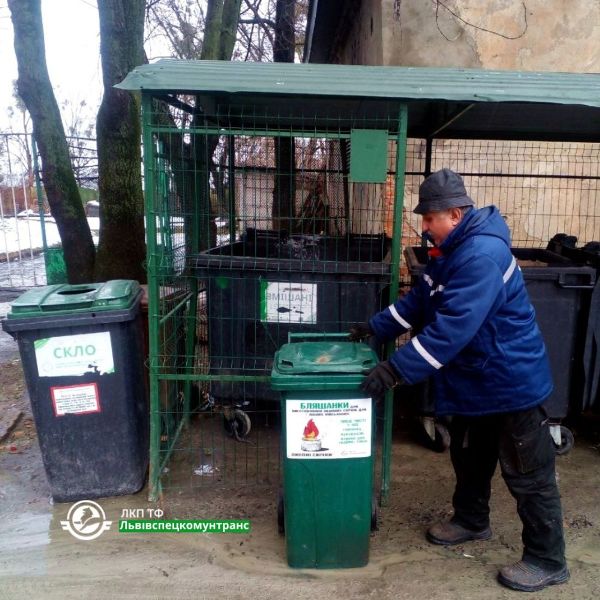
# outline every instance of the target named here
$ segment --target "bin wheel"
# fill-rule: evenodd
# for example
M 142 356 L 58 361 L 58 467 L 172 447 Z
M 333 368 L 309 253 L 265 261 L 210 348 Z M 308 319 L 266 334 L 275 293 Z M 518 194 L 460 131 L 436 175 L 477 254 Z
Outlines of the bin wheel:
M 433 442 L 433 447 L 434 451 L 442 453 L 448 449 L 450 445 L 451 439 L 450 434 L 448 428 L 444 424 L 436 422 L 435 425 L 435 439 Z
M 573 448 L 574 444 L 574 436 L 570 429 L 562 425 L 560 426 L 561 442 L 560 446 L 555 446 L 555 451 L 556 455 L 562 455 L 566 454 Z
M 239 409 L 232 410 L 224 411 L 224 427 L 227 433 L 239 441 L 245 441 L 245 439 L 248 435 L 251 429 L 251 421 L 248 415 L 243 411 Z
M 279 493 L 277 507 L 277 520 L 278 532 L 281 536 L 285 534 L 284 505 L 284 500 L 283 493 L 280 491 Z
M 372 494 L 371 507 L 371 519 L 370 530 L 373 532 L 379 530 L 379 507 L 377 499 L 375 495 L 376 494 Z

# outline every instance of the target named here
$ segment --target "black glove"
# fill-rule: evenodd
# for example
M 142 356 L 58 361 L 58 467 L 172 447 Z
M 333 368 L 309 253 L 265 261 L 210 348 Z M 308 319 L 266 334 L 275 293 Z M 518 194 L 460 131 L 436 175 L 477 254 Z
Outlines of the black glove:
M 387 390 L 392 388 L 401 383 L 402 379 L 392 366 L 389 361 L 382 361 L 369 371 L 365 379 L 361 385 L 361 389 L 370 396 L 374 398 L 381 398 Z
M 368 323 L 358 323 L 351 326 L 349 332 L 348 338 L 350 341 L 357 342 L 361 341 L 373 335 L 373 331 L 369 327 Z

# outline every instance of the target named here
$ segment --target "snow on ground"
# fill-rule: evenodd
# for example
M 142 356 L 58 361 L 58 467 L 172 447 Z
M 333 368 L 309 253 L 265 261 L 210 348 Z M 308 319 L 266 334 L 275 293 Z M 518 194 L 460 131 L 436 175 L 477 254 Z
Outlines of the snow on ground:
M 24 287 L 46 285 L 46 278 L 44 257 L 42 253 L 43 247 L 42 229 L 39 215 L 16 218 L 3 218 L 0 222 L 0 287 Z M 61 241 L 57 226 L 52 217 L 44 217 L 46 238 L 48 247 L 60 246 Z M 99 217 L 87 217 L 94 243 L 98 244 L 99 222 Z
M 21 251 L 23 257 L 31 256 L 31 252 L 40 251 L 43 247 L 42 229 L 39 215 L 20 218 L 5 218 L 0 221 L 0 260 L 6 260 L 6 255 Z M 48 247 L 60 245 L 61 241 L 57 226 L 52 217 L 45 217 L 45 230 Z M 98 240 L 99 224 L 99 217 L 87 217 L 95 244 Z
M 24 212 L 17 218 L 0 218 L 0 288 L 23 287 L 46 285 L 46 279 L 41 222 L 38 214 L 30 210 L 28 215 Z M 175 253 L 174 264 L 175 272 L 183 270 L 185 237 L 184 232 L 184 219 L 180 217 L 171 217 L 167 227 L 171 234 L 168 241 L 165 237 L 164 243 L 170 243 Z M 47 216 L 44 220 L 47 246 L 50 248 L 60 246 L 61 242 L 57 226 L 52 216 Z M 228 222 L 218 218 L 215 222 L 218 228 L 216 246 L 230 244 L 230 234 L 221 232 Z M 98 245 L 99 229 L 99 217 L 87 217 L 94 243 Z M 157 217 L 157 244 L 163 243 L 162 232 L 165 226 L 164 220 Z M 236 240 L 240 240 L 240 235 L 236 232 Z
M 10 309 L 10 302 L 0 302 L 0 319 L 1 319 L 5 318 L 8 313 Z
M 1 260 L 7 260 L 6 256 L 20 251 L 23 257 L 29 256 L 31 251 L 37 250 L 43 247 L 43 242 L 41 225 L 39 217 L 27 217 L 23 218 L 4 218 L 0 223 L 0 250 Z M 60 243 L 60 238 L 55 222 L 46 217 L 45 222 L 46 236 L 48 246 L 53 246 Z

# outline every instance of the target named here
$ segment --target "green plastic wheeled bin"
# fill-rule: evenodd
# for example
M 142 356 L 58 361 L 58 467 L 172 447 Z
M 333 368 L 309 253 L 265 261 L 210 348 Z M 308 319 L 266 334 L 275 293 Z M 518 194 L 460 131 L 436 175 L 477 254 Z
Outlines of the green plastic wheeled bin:
M 283 513 L 288 565 L 298 568 L 347 568 L 364 566 L 368 563 L 370 534 L 374 520 L 373 485 L 375 420 L 372 399 L 364 394 L 359 387 L 364 378 L 364 372 L 374 367 L 378 360 L 374 351 L 365 344 L 348 342 L 345 334 L 303 336 L 299 337 L 320 337 L 321 341 L 291 342 L 282 346 L 275 356 L 272 377 L 272 388 L 282 392 L 282 439 L 284 486 L 283 493 Z

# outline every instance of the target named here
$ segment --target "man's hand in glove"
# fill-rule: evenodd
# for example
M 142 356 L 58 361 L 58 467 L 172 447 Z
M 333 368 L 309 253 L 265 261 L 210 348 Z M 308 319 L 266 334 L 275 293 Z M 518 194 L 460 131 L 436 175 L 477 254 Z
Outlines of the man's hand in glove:
M 387 390 L 392 388 L 402 382 L 402 378 L 394 369 L 389 361 L 382 361 L 369 371 L 365 379 L 361 385 L 361 389 L 370 396 L 374 398 L 382 398 Z
M 350 341 L 357 342 L 361 341 L 373 335 L 372 331 L 367 323 L 358 323 L 350 327 L 349 333 L 348 337 Z

